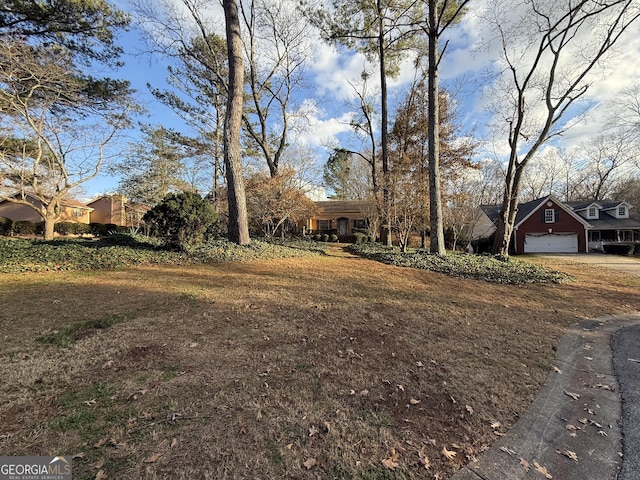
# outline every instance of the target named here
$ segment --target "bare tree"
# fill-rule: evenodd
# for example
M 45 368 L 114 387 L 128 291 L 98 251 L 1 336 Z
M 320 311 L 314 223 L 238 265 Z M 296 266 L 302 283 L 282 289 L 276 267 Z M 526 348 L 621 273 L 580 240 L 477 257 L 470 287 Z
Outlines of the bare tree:
M 608 198 L 613 193 L 617 180 L 626 173 L 638 157 L 639 152 L 637 142 L 625 132 L 613 133 L 600 135 L 582 144 L 580 150 L 584 159 L 581 169 L 576 172 L 578 196 L 583 199 L 589 199 L 602 200 Z
M 568 170 L 571 166 L 556 148 L 546 148 L 540 152 L 525 171 L 523 175 L 522 184 L 521 200 L 527 202 L 552 193 L 561 198 L 566 196 L 566 189 L 565 182 L 567 178 Z
M 540 0 L 495 1 L 486 18 L 491 24 L 502 53 L 501 66 L 493 93 L 500 103 L 496 105 L 496 118 L 503 122 L 499 125 L 508 139 L 509 152 L 504 189 L 493 252 L 506 256 L 515 222 L 524 169 L 544 144 L 571 126 L 564 121 L 571 107 L 577 104 L 585 95 L 591 82 L 590 73 L 600 64 L 640 14 L 636 0 L 624 0 L 555 2 Z
M 5 37 L 0 40 L 0 102 L 3 114 L 0 118 L 0 199 L 28 206 L 38 212 L 45 221 L 45 239 L 53 239 L 55 222 L 60 218 L 62 200 L 74 189 L 97 175 L 108 154 L 107 147 L 115 138 L 117 133 L 127 125 L 128 96 L 122 85 L 114 83 L 111 93 L 108 88 L 100 95 L 94 97 L 94 89 L 97 85 L 78 73 L 71 54 L 58 48 L 34 47 L 20 40 Z
M 309 24 L 292 3 L 285 0 L 250 0 L 240 4 L 245 36 L 243 44 L 245 57 L 247 61 L 247 84 L 249 101 L 243 115 L 245 129 L 248 135 L 247 143 L 261 153 L 268 166 L 271 176 L 276 176 L 285 150 L 289 142 L 289 136 L 294 117 L 304 114 L 304 110 L 295 108 L 293 93 L 304 88 L 304 73 L 307 60 L 311 54 L 311 28 Z M 300 126 L 302 122 L 293 122 Z

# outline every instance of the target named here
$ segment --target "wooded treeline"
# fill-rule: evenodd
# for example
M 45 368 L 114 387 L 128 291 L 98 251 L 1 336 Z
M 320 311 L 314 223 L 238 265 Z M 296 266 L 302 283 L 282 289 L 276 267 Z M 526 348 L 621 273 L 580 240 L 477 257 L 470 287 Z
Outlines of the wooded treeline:
M 106 0 L 49 0 L 37 3 L 11 0 L 0 6 L 1 76 L 0 198 L 33 206 L 28 196 L 36 197 L 51 236 L 62 199 L 107 167 L 122 178 L 119 190 L 134 200 L 154 204 L 170 193 L 189 190 L 206 196 L 227 221 L 230 239 L 241 244 L 250 243 L 250 230 L 268 234 L 313 212 L 305 195 L 322 185 L 338 199 L 367 199 L 369 221 L 387 233 L 381 241 L 407 246 L 410 234 L 420 234 L 433 253 L 445 255 L 444 230 L 448 230 L 457 241 L 468 236 L 478 204 L 502 204 L 494 252 L 507 255 L 518 202 L 553 193 L 565 200 L 617 197 L 638 205 L 639 188 L 640 89 L 626 89 L 610 107 L 611 115 L 600 118 L 600 134 L 576 147 L 563 149 L 561 139 L 589 108 L 587 93 L 601 77 L 640 15 L 638 0 L 577 1 L 565 4 L 538 0 L 346 0 L 294 2 L 290 0 L 224 0 L 221 11 L 218 3 L 198 0 L 134 0 L 131 13 L 121 12 Z M 344 105 L 351 134 L 317 152 L 301 139 L 312 134 L 311 122 L 322 108 L 312 91 L 313 60 L 319 41 L 331 48 L 360 54 L 364 60 L 361 73 L 349 81 L 351 102 Z M 183 133 L 163 124 L 132 124 L 139 110 L 128 82 L 87 75 L 99 65 L 117 66 L 123 52 L 117 38 L 132 25 L 144 33 L 147 51 L 169 61 L 165 89 L 148 82 L 152 95 L 182 118 L 189 129 Z M 494 55 L 492 77 L 481 84 L 490 99 L 486 114 L 479 119 L 487 133 L 464 129 L 459 107 L 467 100 L 452 80 L 440 87 L 440 71 L 464 22 L 472 18 L 484 33 L 483 53 Z M 410 64 L 414 79 L 391 95 L 389 85 L 408 70 Z M 124 150 L 118 140 L 119 134 L 133 127 L 142 134 Z

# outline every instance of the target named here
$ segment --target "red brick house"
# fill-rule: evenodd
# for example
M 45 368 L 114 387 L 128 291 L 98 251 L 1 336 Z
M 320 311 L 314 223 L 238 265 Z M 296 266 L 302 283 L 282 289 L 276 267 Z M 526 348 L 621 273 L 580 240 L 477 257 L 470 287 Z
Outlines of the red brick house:
M 640 243 L 640 216 L 631 212 L 632 205 L 622 201 L 597 201 L 563 202 L 554 196 L 549 196 L 519 205 L 512 240 L 512 249 L 514 253 L 584 253 L 591 251 L 602 251 L 605 243 Z M 494 233 L 500 206 L 492 205 L 480 207 L 484 217 L 478 223 L 477 231 L 483 231 L 476 238 Z
M 364 201 L 354 200 L 331 200 L 314 202 L 317 208 L 317 213 L 311 218 L 307 219 L 304 225 L 305 231 L 310 234 L 319 233 L 334 233 L 343 241 L 348 241 L 353 238 L 353 233 L 354 229 L 367 229 L 366 211 L 371 208 L 368 203 Z

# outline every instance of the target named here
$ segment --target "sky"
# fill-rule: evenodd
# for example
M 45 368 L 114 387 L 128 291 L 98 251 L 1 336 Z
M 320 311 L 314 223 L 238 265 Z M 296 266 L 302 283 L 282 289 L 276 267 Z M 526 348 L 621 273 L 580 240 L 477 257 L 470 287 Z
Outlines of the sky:
M 448 45 L 440 67 L 441 86 L 455 92 L 459 108 L 459 118 L 463 132 L 471 132 L 483 140 L 488 140 L 491 136 L 487 126 L 496 116 L 490 112 L 495 94 L 492 87 L 496 72 L 504 65 L 500 63 L 500 46 L 484 21 L 490 0 L 476 0 L 471 3 L 469 13 L 447 34 Z M 353 111 L 356 98 L 351 84 L 358 83 L 362 70 L 368 64 L 362 55 L 344 48 L 335 48 L 315 39 L 306 72 L 308 88 L 297 92 L 297 103 L 307 103 L 314 106 L 309 117 L 309 129 L 295 140 L 317 152 L 317 162 L 322 165 L 329 153 L 326 144 L 343 145 L 353 144 L 354 139 L 348 123 Z M 569 149 L 601 132 L 605 109 L 626 89 L 638 84 L 640 77 L 640 21 L 636 23 L 620 41 L 616 50 L 608 63 L 595 69 L 592 84 L 579 107 L 568 113 L 574 118 L 587 107 L 590 113 L 551 145 L 558 148 Z M 139 99 L 147 108 L 150 115 L 142 121 L 181 129 L 183 125 L 175 113 L 155 100 L 147 88 L 147 82 L 158 88 L 166 87 L 167 65 L 170 59 L 144 53 L 147 49 L 135 20 L 132 30 L 119 39 L 125 51 L 125 67 L 117 72 L 118 77 L 128 79 L 137 91 Z M 407 59 L 403 64 L 397 77 L 389 82 L 391 103 L 404 92 L 414 77 L 415 70 L 411 59 Z M 106 172 L 84 186 L 88 196 L 116 191 L 118 179 Z M 484 144 L 486 148 L 479 151 L 479 156 L 506 153 L 506 137 L 496 144 Z M 532 50 L 524 38 L 514 43 L 514 50 L 525 63 Z M 115 4 L 122 10 L 134 12 L 129 0 L 115 0 Z M 219 4 L 213 11 L 214 24 L 223 26 Z M 508 20 L 518 22 L 521 14 L 516 9 L 508 13 Z M 373 75 L 370 80 L 373 90 L 379 85 L 377 76 Z

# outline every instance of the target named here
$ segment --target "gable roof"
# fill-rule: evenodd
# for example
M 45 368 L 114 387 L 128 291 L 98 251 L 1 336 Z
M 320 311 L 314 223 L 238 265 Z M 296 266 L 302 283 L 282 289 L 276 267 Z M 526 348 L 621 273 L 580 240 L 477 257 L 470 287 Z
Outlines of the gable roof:
M 603 209 L 602 204 L 597 201 L 591 200 L 586 201 L 570 202 L 565 202 L 565 204 L 571 207 L 575 211 L 581 211 L 586 210 L 593 206 L 599 209 Z
M 516 229 L 537 211 L 549 201 L 551 201 L 572 217 L 587 227 L 591 226 L 587 220 L 574 212 L 572 208 L 551 194 L 546 197 L 538 199 L 519 205 L 518 209 L 518 213 L 516 217 L 515 227 Z
M 613 210 L 619 206 L 624 205 L 630 209 L 631 205 L 623 201 L 613 201 L 609 200 L 603 201 L 590 200 L 570 202 L 563 202 L 552 195 L 534 200 L 528 202 L 519 204 L 516 217 L 515 228 L 520 225 L 550 199 L 574 218 L 582 223 L 588 228 L 596 230 L 633 229 L 640 229 L 640 214 L 629 213 L 629 218 L 617 218 L 607 213 L 607 210 Z M 480 208 L 494 224 L 497 224 L 498 217 L 500 212 L 501 205 L 482 205 Z M 599 219 L 591 219 L 587 220 L 575 212 L 586 209 L 595 204 L 600 210 Z
M 358 200 L 330 200 L 328 201 L 322 201 L 314 202 L 321 212 L 326 214 L 329 213 L 356 213 L 361 214 L 365 209 L 369 202 Z
M 601 210 L 610 210 L 618 208 L 620 206 L 625 206 L 628 208 L 632 208 L 632 205 L 624 201 L 602 200 L 586 200 L 584 201 L 579 201 L 565 202 L 566 205 L 568 205 L 576 211 L 585 210 L 593 205 Z
M 516 229 L 548 201 L 552 201 L 572 217 L 587 227 L 591 225 L 584 218 L 577 214 L 565 203 L 556 198 L 553 194 L 540 198 L 524 203 L 519 203 L 514 226 Z M 480 207 L 494 224 L 497 224 L 498 217 L 501 209 L 501 205 L 486 205 Z
M 62 206 L 85 209 L 86 210 L 92 211 L 95 209 L 84 204 L 79 201 L 72 199 L 62 199 L 60 203 L 61 207 Z M 32 195 L 27 193 L 25 194 L 25 198 L 27 197 L 35 202 L 41 202 L 38 198 Z M 7 202 L 12 202 L 8 199 L 1 199 L 0 203 Z M 13 198 L 19 197 L 21 194 L 17 193 L 11 196 Z

